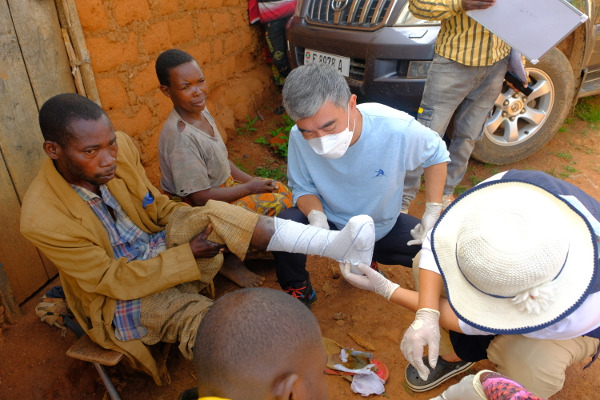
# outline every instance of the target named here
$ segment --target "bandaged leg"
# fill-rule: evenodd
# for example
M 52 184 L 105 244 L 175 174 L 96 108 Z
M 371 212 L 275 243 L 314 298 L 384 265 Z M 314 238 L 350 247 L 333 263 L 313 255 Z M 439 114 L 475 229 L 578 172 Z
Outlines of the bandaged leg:
M 360 262 L 369 265 L 371 261 L 374 247 L 375 235 L 373 220 L 367 215 L 359 215 L 350 219 L 345 227 L 340 231 L 327 230 L 275 217 L 274 221 L 275 231 L 267 247 L 267 251 L 283 251 L 291 253 L 298 253 L 322 256 L 342 262 L 349 262 L 355 264 Z

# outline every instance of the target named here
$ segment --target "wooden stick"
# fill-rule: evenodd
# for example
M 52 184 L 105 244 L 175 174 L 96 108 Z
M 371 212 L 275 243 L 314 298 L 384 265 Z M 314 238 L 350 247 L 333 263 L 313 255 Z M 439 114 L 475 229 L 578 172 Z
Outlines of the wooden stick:
M 82 79 L 81 72 L 79 67 L 81 64 L 80 60 L 78 60 L 73 48 L 70 38 L 65 28 L 61 28 L 63 38 L 70 63 L 73 77 L 74 77 L 75 84 L 77 91 L 80 95 L 86 96 L 86 92 L 84 84 Z
M 61 21 L 61 25 L 65 28 L 68 34 L 69 40 L 74 51 L 75 57 L 78 62 L 77 68 L 81 77 L 82 82 L 85 89 L 86 96 L 101 106 L 101 104 L 90 59 L 89 52 L 87 48 L 83 31 L 77 12 L 74 0 L 55 0 Z

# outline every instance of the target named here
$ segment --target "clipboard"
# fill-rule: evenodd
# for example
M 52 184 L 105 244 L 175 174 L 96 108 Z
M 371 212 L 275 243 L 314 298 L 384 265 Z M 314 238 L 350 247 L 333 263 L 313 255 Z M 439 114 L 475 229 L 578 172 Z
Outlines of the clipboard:
M 483 10 L 470 10 L 465 13 L 475 20 L 521 53 L 534 64 L 538 62 L 540 57 L 571 33 L 575 28 L 588 19 L 586 15 L 564 0 L 496 0 L 495 5 Z

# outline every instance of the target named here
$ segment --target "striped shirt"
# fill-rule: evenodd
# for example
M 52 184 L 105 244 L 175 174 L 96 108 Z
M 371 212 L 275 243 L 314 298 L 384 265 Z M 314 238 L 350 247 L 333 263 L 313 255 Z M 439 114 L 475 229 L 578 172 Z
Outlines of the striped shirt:
M 463 9 L 461 0 L 410 0 L 409 9 L 415 17 L 426 20 L 441 20 L 441 29 L 436 42 L 435 51 L 438 55 L 468 66 L 489 66 L 506 57 L 510 53 L 511 47 L 506 43 L 467 15 Z
M 115 259 L 125 258 L 129 261 L 138 260 L 145 260 L 155 257 L 166 248 L 164 230 L 155 234 L 147 234 L 135 224 L 124 211 L 116 199 L 105 185 L 100 185 L 100 196 L 80 186 L 71 185 L 80 196 L 86 202 L 102 223 L 109 237 Z M 147 334 L 147 330 L 141 323 L 141 299 L 132 300 L 118 300 L 113 321 L 115 328 L 115 337 L 120 340 L 126 340 L 139 339 Z M 143 202 L 145 207 L 154 200 L 149 191 Z

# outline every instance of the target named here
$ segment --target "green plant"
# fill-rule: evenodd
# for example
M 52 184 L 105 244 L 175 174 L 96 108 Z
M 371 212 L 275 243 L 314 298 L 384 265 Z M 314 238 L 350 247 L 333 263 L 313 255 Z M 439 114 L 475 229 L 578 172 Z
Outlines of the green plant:
M 454 190 L 454 194 L 458 196 L 465 192 L 467 189 L 467 187 L 459 185 L 460 186 L 456 186 Z
M 295 122 L 286 114 L 281 115 L 282 122 L 280 122 L 280 126 L 273 130 L 269 132 L 274 139 L 270 142 L 276 154 L 279 154 L 282 158 L 287 158 L 288 147 L 289 137 L 289 133 L 295 124 Z
M 241 135 L 245 134 L 249 134 L 251 132 L 257 131 L 257 128 L 254 127 L 255 123 L 258 121 L 259 117 L 257 116 L 252 119 L 251 119 L 249 115 L 247 117 L 247 122 L 240 127 L 239 126 L 236 130 L 236 134 Z
M 286 167 L 281 165 L 277 165 L 273 167 L 269 167 L 261 166 L 257 167 L 254 172 L 254 175 L 269 179 L 272 179 L 283 182 L 287 182 L 287 176 Z
M 247 172 L 241 162 L 242 161 L 236 161 L 235 164 L 237 168 L 244 172 Z
M 557 156 L 558 157 L 567 160 L 571 160 L 572 156 L 572 155 L 568 153 L 563 153 L 561 152 L 556 154 Z
M 475 186 L 484 180 L 474 175 L 470 177 L 471 182 L 473 186 Z
M 274 153 L 285 159 L 287 158 L 289 137 L 289 132 L 295 124 L 291 118 L 285 114 L 281 115 L 281 120 L 276 128 L 269 131 L 271 137 L 269 140 L 263 136 L 259 137 L 254 141 L 255 143 L 267 145 L 271 147 Z
M 566 165 L 565 167 L 564 165 L 564 169 L 570 173 L 573 173 L 578 172 L 577 169 L 570 165 Z
M 585 98 L 581 98 L 575 107 L 574 112 L 575 115 L 585 121 L 591 123 L 595 123 L 600 122 L 600 104 L 594 104 L 591 99 Z
M 268 142 L 264 136 L 261 136 L 253 141 L 255 142 L 253 143 L 262 144 L 268 145 Z

